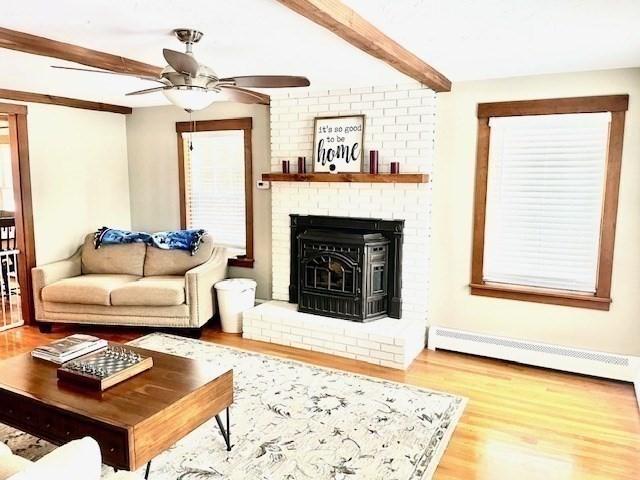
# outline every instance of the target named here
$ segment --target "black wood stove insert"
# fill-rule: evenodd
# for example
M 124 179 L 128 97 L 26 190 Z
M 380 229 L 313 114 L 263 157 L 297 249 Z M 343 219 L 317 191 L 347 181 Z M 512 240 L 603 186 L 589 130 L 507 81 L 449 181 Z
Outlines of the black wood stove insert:
M 401 273 L 403 233 L 404 221 L 345 217 L 291 215 L 291 271 L 289 292 L 290 303 L 298 303 L 298 311 L 362 322 L 370 321 L 386 316 L 401 318 Z

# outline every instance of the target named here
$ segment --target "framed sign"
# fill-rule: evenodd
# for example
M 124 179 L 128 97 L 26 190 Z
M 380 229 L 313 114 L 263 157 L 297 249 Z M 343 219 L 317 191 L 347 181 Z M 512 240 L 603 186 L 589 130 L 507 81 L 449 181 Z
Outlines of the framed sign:
M 341 173 L 346 172 L 360 172 L 364 153 L 363 144 L 365 119 L 365 115 L 355 115 L 351 116 L 327 117 L 316 117 L 314 121 L 314 133 L 313 172 Z

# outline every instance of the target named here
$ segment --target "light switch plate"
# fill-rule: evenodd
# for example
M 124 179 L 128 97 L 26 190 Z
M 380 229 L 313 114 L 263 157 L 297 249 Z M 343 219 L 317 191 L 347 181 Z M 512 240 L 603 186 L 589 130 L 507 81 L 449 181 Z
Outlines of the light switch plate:
M 256 180 L 256 185 L 257 189 L 261 189 L 266 190 L 270 189 L 270 183 L 269 181 L 259 180 L 257 182 Z

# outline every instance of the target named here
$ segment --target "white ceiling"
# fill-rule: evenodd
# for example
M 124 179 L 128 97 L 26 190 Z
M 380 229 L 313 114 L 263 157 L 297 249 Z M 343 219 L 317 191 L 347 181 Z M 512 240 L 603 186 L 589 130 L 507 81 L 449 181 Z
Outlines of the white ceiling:
M 580 71 L 640 66 L 640 0 L 401 0 L 397 1 L 377 0 L 343 0 L 381 30 L 440 71 L 453 81 L 472 80 L 538 74 Z
M 309 76 L 313 89 L 407 82 L 408 78 L 380 61 L 363 53 L 323 28 L 294 13 L 274 0 L 192 0 L 188 1 L 150 0 L 115 1 L 111 0 L 23 0 L 3 3 L 0 26 L 116 54 L 160 66 L 164 65 L 161 53 L 163 47 L 178 49 L 182 47 L 169 33 L 175 27 L 199 28 L 206 34 L 195 50 L 197 58 L 223 76 L 250 74 L 288 74 Z M 342 0 L 386 33 L 454 81 L 530 74 L 640 66 L 640 1 L 636 0 L 421 0 Z M 0 88 L 38 92 L 132 106 L 162 105 L 167 103 L 161 93 L 127 98 L 123 93 L 156 85 L 134 78 L 53 70 L 48 65 L 73 65 L 58 60 L 0 49 Z

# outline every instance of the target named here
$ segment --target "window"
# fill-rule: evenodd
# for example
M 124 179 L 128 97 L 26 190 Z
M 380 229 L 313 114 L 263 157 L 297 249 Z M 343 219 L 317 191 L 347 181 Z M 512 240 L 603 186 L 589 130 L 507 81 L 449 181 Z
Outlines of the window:
M 181 220 L 182 228 L 203 228 L 212 233 L 216 243 L 229 249 L 236 256 L 228 261 L 232 266 L 253 267 L 252 197 L 251 118 L 237 119 L 190 122 L 180 122 L 176 123 L 180 176 Z
M 609 310 L 613 250 L 624 119 L 629 97 L 615 96 L 493 103 L 478 105 L 479 122 L 476 179 L 475 213 L 471 294 Z

